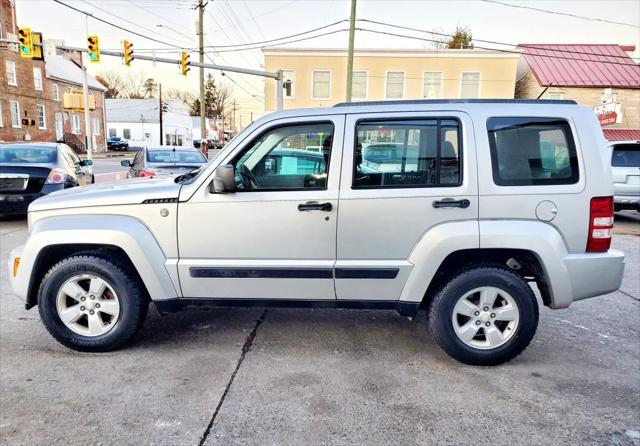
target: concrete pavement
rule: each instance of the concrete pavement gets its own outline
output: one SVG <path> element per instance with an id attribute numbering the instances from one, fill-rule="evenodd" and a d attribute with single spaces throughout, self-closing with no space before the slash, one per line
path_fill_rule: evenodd
<path id="1" fill-rule="evenodd" d="M 491 368 L 469 367 L 447 357 L 426 333 L 424 315 L 412 322 L 389 312 L 334 310 L 191 309 L 162 318 L 152 314 L 131 347 L 107 354 L 82 354 L 63 348 L 48 335 L 39 320 L 37 308 L 25 313 L 21 302 L 10 293 L 7 277 L 7 252 L 26 238 L 26 226 L 23 218 L 0 222 L 1 295 L 0 300 L 0 443 L 10 445 L 97 444 L 204 445 L 397 444 L 639 445 L 640 437 L 640 238 L 630 234 L 616 234 L 613 246 L 626 252 L 627 266 L 621 291 L 577 303 L 567 310 L 541 310 L 540 325 L 534 341 L 522 355 L 506 365 Z"/>

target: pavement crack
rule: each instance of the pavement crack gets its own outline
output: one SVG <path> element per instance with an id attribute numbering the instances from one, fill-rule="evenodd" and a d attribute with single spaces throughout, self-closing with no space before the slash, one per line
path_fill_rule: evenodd
<path id="1" fill-rule="evenodd" d="M 633 300 L 640 301 L 640 298 L 634 296 L 621 289 L 618 289 L 619 292 L 633 299 Z"/>
<path id="2" fill-rule="evenodd" d="M 205 431 L 201 437 L 198 446 L 203 446 L 212 429 L 218 414 L 234 381 L 235 378 L 243 362 L 246 355 L 251 349 L 259 327 L 265 319 L 267 312 L 266 308 L 258 319 L 257 319 L 254 327 L 247 337 L 244 344 L 243 343 L 241 354 L 238 360 L 235 368 L 227 384 L 215 410 L 207 426 Z"/>

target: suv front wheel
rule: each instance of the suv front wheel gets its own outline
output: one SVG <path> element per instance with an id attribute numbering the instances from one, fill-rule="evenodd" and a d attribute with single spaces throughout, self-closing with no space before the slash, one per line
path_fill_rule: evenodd
<path id="1" fill-rule="evenodd" d="M 473 365 L 497 365 L 514 358 L 526 348 L 534 336 L 538 322 L 538 305 L 532 290 L 525 280 L 516 274 L 506 269 L 497 267 L 478 267 L 463 272 L 455 277 L 436 294 L 429 308 L 429 328 L 436 341 L 449 355 L 462 362 Z"/>
<path id="2" fill-rule="evenodd" d="M 136 277 L 107 260 L 100 257 L 80 255 L 64 259 L 49 270 L 42 281 L 38 296 L 38 305 L 40 314 L 46 328 L 60 343 L 75 350 L 84 351 L 107 351 L 116 349 L 131 339 L 146 319 L 148 307 L 148 300 Z"/>

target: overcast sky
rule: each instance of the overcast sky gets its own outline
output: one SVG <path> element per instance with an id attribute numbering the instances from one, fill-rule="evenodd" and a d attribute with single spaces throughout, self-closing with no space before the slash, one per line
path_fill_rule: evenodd
<path id="1" fill-rule="evenodd" d="M 409 1 L 357 0 L 357 18 L 381 21 L 414 28 L 451 32 L 458 26 L 468 26 L 476 39 L 510 43 L 608 43 L 640 45 L 640 0 L 577 1 L 528 1 L 506 0 L 501 2 L 635 25 L 631 26 L 540 12 L 529 9 L 511 7 L 483 0 L 433 1 L 421 0 Z M 263 41 L 302 32 L 348 18 L 351 0 L 294 1 L 246 0 L 210 0 L 206 8 L 205 33 L 209 45 L 224 45 Z M 198 46 L 194 27 L 198 11 L 193 10 L 194 0 L 61 0 L 77 8 L 118 24 L 127 29 L 184 47 Z M 85 46 L 85 29 L 83 15 L 50 0 L 17 0 L 17 24 L 43 32 L 45 39 L 64 39 L 68 45 Z M 177 67 L 134 61 L 132 71 L 160 80 L 167 86 L 197 91 L 197 69 L 192 69 L 187 79 L 179 75 Z M 230 75 L 240 86 L 232 85 L 245 115 L 252 111 L 256 114 L 262 112 L 263 80 L 252 76 Z M 105 25 L 89 17 L 89 31 L 99 35 L 102 48 L 117 48 L 125 37 L 134 43 L 134 49 L 168 47 Z M 359 31 L 356 35 L 356 48 L 430 48 L 430 43 Z M 260 69 L 262 56 L 259 50 L 211 54 L 216 63 Z M 316 47 L 347 48 L 348 32 L 339 32 L 332 35 L 287 45 L 294 47 Z M 101 64 L 90 67 L 93 73 L 121 67 L 119 59 L 103 56 Z M 389 32 L 425 37 L 429 35 L 386 27 Z M 381 30 L 385 28 L 360 21 L 359 27 Z M 318 33 L 347 28 L 349 24 L 345 22 Z"/>

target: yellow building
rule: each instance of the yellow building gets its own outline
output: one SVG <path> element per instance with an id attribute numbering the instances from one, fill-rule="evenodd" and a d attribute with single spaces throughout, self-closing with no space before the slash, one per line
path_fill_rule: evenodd
<path id="1" fill-rule="evenodd" d="M 354 68 L 352 92 L 353 100 L 417 99 L 490 98 L 513 98 L 519 54 L 494 51 L 469 49 L 461 50 L 420 50 L 370 49 L 356 51 L 354 55 Z M 269 48 L 263 50 L 266 71 L 283 70 L 286 83 L 284 94 L 284 108 L 326 107 L 345 101 L 347 54 L 346 50 L 318 49 Z M 276 110 L 276 82 L 272 79 L 265 79 L 265 108 L 267 112 Z"/>

